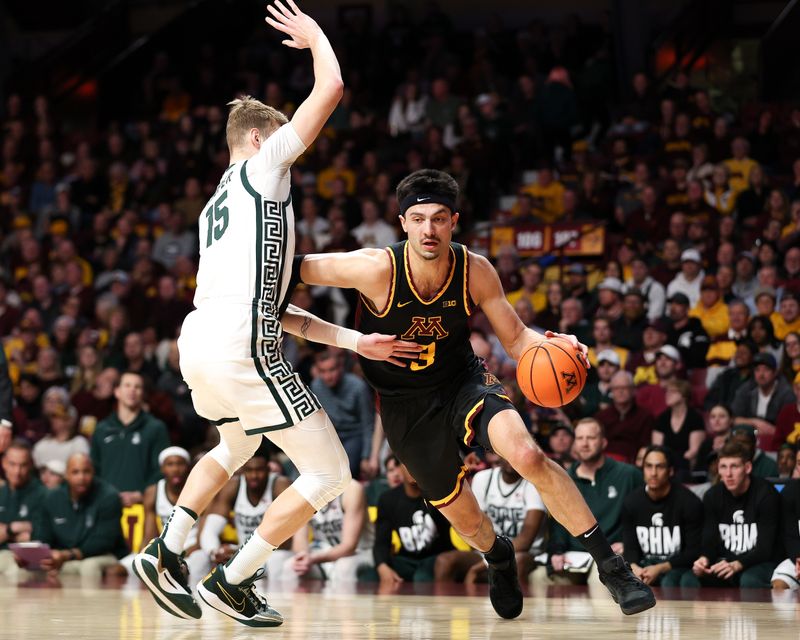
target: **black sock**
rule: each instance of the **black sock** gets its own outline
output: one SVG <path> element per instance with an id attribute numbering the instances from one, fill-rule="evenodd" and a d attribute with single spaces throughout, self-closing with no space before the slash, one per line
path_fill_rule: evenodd
<path id="1" fill-rule="evenodd" d="M 492 564 L 503 562 L 513 556 L 513 545 L 509 544 L 508 540 L 504 539 L 499 536 L 496 536 L 494 543 L 490 550 L 483 554 L 485 559 Z"/>
<path id="2" fill-rule="evenodd" d="M 615 555 L 611 547 L 599 525 L 597 523 L 585 533 L 578 536 L 577 537 L 594 559 L 598 566 L 605 560 Z"/>

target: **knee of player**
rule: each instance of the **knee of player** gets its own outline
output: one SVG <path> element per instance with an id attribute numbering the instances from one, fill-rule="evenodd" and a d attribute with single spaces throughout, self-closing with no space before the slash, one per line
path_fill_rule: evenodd
<path id="1" fill-rule="evenodd" d="M 352 475 L 347 459 L 340 460 L 338 465 L 327 473 L 326 481 L 334 497 L 343 493 L 352 480 Z"/>
<path id="2" fill-rule="evenodd" d="M 351 482 L 353 478 L 352 474 L 350 470 L 349 465 L 345 464 L 340 469 L 340 477 L 339 481 L 335 484 L 336 495 L 343 493 L 347 487 Z"/>
<path id="3" fill-rule="evenodd" d="M 528 478 L 536 476 L 543 472 L 548 462 L 547 457 L 538 446 L 534 446 L 525 447 L 514 451 L 513 455 L 508 460 L 514 469 L 524 477 Z"/>

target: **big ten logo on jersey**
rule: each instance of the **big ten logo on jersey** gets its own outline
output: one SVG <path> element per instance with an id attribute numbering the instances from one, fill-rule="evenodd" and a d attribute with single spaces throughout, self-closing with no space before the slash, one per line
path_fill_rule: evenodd
<path id="1" fill-rule="evenodd" d="M 486 513 L 491 521 L 494 525 L 496 532 L 513 538 L 518 535 L 524 521 L 526 513 L 525 509 L 518 507 L 510 507 L 493 505 L 489 504 L 486 509 Z"/>
<path id="2" fill-rule="evenodd" d="M 421 551 L 428 547 L 437 536 L 437 529 L 432 517 L 420 509 L 412 515 L 412 525 L 407 527 L 398 527 L 398 533 L 404 548 L 410 552 L 416 552 Z"/>
<path id="3" fill-rule="evenodd" d="M 680 551 L 681 545 L 681 539 L 680 528 L 676 525 L 672 527 L 664 526 L 664 521 L 663 514 L 659 512 L 652 515 L 650 527 L 640 526 L 636 526 L 636 534 L 641 548 L 644 555 L 651 555 L 668 557 Z"/>
<path id="4" fill-rule="evenodd" d="M 732 524 L 721 523 L 718 525 L 721 538 L 726 549 L 735 554 L 741 554 L 751 550 L 756 546 L 758 535 L 758 527 L 756 523 L 746 523 L 743 510 L 736 510 L 732 516 Z"/>

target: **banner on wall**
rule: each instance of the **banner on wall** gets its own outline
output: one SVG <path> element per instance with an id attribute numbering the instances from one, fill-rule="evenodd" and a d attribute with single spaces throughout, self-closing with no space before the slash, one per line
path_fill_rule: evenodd
<path id="1" fill-rule="evenodd" d="M 536 224 L 526 224 L 492 227 L 490 253 L 495 258 L 502 247 L 508 245 L 514 246 L 521 257 L 537 257 L 545 254 L 561 252 L 566 256 L 597 256 L 604 252 L 605 228 L 592 223 L 563 223 L 550 225 Z"/>

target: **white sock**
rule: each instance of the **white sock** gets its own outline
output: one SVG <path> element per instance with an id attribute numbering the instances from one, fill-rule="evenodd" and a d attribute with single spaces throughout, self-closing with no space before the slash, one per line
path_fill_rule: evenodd
<path id="1" fill-rule="evenodd" d="M 233 557 L 227 566 L 222 567 L 226 581 L 233 585 L 239 584 L 257 572 L 266 562 L 269 557 L 277 547 L 264 540 L 256 530 Z"/>
<path id="2" fill-rule="evenodd" d="M 161 536 L 167 548 L 174 553 L 179 554 L 183 551 L 186 539 L 191 529 L 197 520 L 197 515 L 184 507 L 176 506 L 173 511 L 164 529 Z"/>

